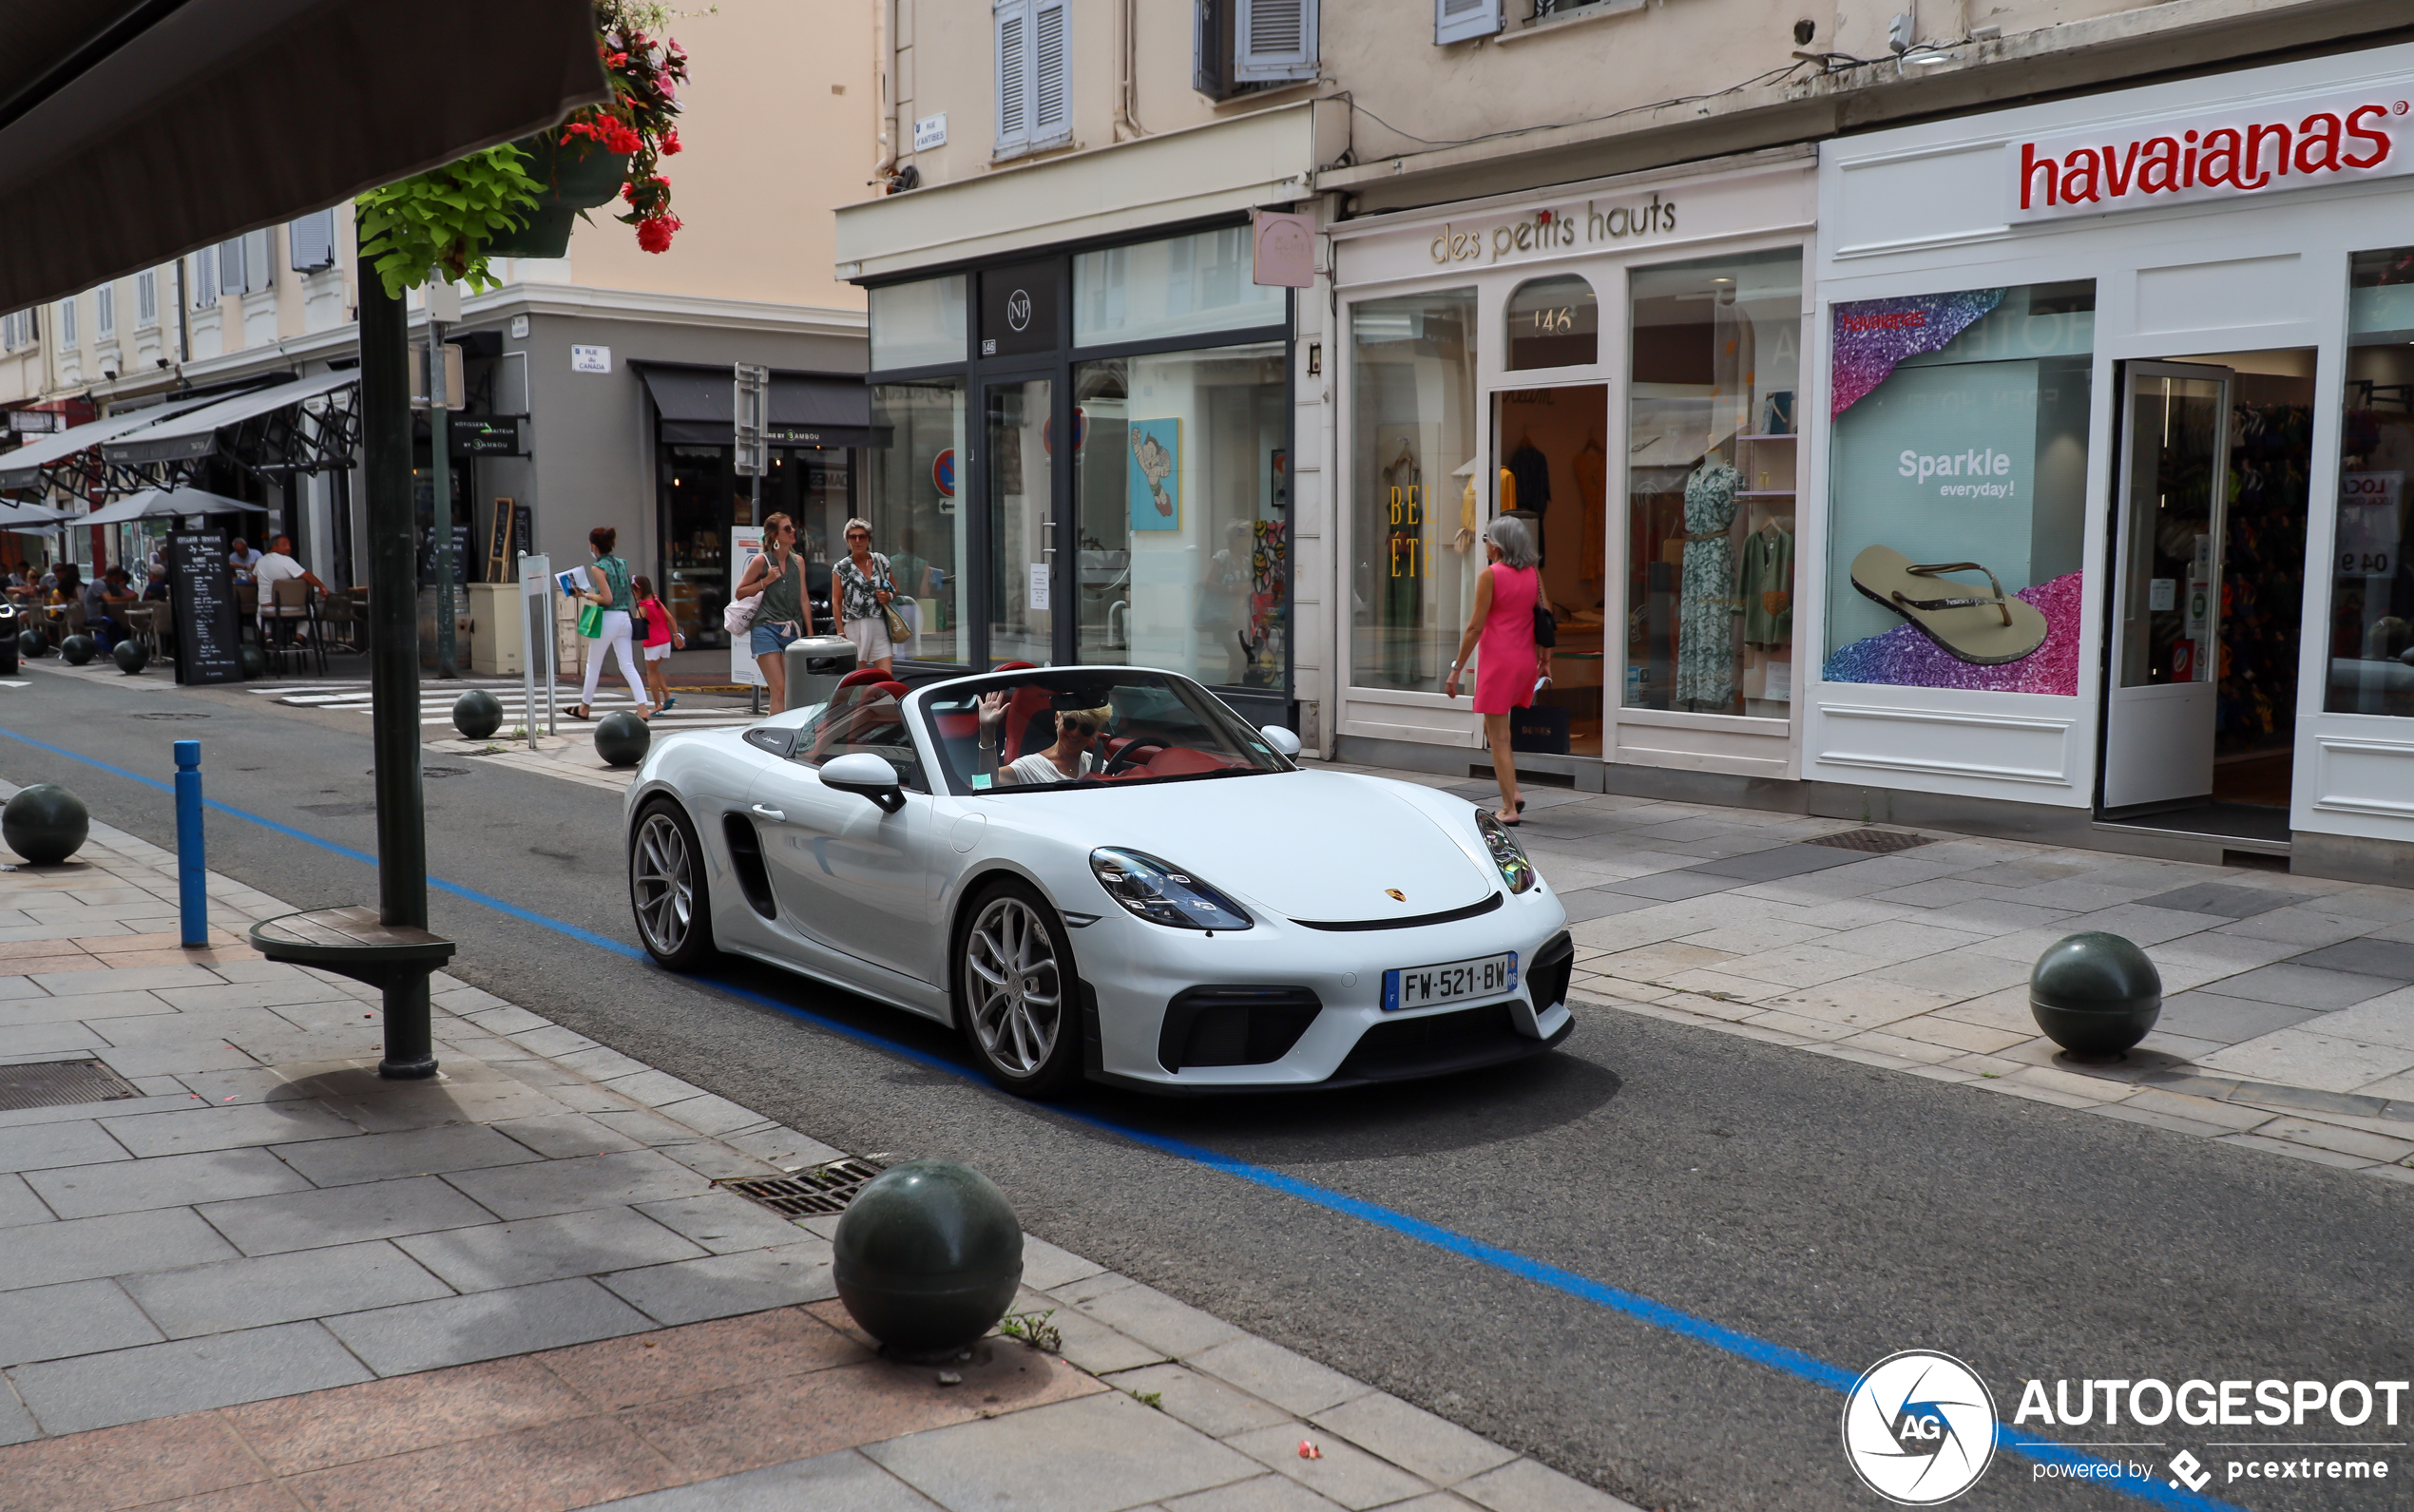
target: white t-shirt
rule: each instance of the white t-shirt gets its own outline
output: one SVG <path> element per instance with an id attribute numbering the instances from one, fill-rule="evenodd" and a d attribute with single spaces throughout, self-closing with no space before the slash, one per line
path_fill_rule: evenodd
<path id="1" fill-rule="evenodd" d="M 273 584 L 280 581 L 305 577 L 305 569 L 291 556 L 283 553 L 271 552 L 257 557 L 253 569 L 253 579 L 259 588 L 259 603 L 260 612 L 264 615 L 274 611 Z"/>
<path id="2" fill-rule="evenodd" d="M 1021 757 L 1006 766 L 1005 770 L 1015 782 L 1025 784 L 1060 783 L 1069 780 L 1044 749 Z M 1084 750 L 1080 759 L 1080 775 L 1085 776 L 1092 771 L 1093 763 L 1092 755 Z"/>

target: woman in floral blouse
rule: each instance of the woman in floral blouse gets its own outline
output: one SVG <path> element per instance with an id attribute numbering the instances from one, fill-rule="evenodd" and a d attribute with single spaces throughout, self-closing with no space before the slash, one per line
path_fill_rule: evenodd
<path id="1" fill-rule="evenodd" d="M 845 634 L 858 648 L 858 666 L 873 666 L 885 673 L 893 671 L 893 650 L 884 612 L 893 596 L 889 559 L 871 550 L 872 528 L 867 521 L 859 518 L 848 520 L 844 532 L 848 552 L 833 565 L 832 576 L 838 602 L 835 606 Z"/>

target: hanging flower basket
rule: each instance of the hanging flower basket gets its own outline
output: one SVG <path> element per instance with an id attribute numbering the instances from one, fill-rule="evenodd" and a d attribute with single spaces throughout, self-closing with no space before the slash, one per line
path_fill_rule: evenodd
<path id="1" fill-rule="evenodd" d="M 548 130 L 512 143 L 527 159 L 527 173 L 539 182 L 538 209 L 580 210 L 606 205 L 620 197 L 628 173 L 630 154 L 611 151 L 601 143 L 574 137 L 565 145 L 559 139 L 560 133 Z"/>

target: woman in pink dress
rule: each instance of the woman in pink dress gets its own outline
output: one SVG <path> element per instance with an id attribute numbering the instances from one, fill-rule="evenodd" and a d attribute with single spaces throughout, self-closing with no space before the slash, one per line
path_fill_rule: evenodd
<path id="1" fill-rule="evenodd" d="M 1491 522 L 1485 533 L 1488 565 L 1477 581 L 1471 615 L 1445 684 L 1445 693 L 1455 699 L 1470 652 L 1478 654 L 1473 708 L 1484 717 L 1485 732 L 1503 796 L 1497 818 L 1505 825 L 1518 825 L 1523 806 L 1511 751 L 1511 710 L 1530 705 L 1543 669 L 1534 637 L 1533 612 L 1541 591 L 1539 562 L 1525 523 L 1505 515 Z"/>

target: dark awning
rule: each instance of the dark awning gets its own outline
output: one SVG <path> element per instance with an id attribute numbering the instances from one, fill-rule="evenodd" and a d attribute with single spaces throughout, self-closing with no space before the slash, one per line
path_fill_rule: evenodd
<path id="1" fill-rule="evenodd" d="M 871 443 L 869 389 L 859 376 L 773 373 L 765 423 L 771 446 L 860 447 Z M 646 364 L 638 368 L 661 415 L 660 438 L 666 443 L 731 445 L 735 440 L 734 374 L 729 368 L 679 367 Z"/>
<path id="2" fill-rule="evenodd" d="M 231 397 L 103 443 L 103 457 L 110 463 L 136 465 L 198 459 L 220 449 L 222 432 L 277 411 L 317 399 L 359 382 L 357 371 L 332 371 Z"/>
<path id="3" fill-rule="evenodd" d="M 157 405 L 121 411 L 63 431 L 44 435 L 11 451 L 0 454 L 0 488 L 26 488 L 41 487 L 43 470 L 115 438 L 157 424 L 179 413 L 217 402 L 223 394 L 204 397 L 173 398 Z"/>
<path id="4" fill-rule="evenodd" d="M 0 311 L 53 300 L 249 230 L 282 221 L 557 122 L 570 109 L 606 98 L 590 0 L 422 0 L 404 8 L 381 0 L 0 0 L 0 35 L 9 38 L 7 82 L 0 82 L 0 221 L 20 231 L 0 246 Z"/>

